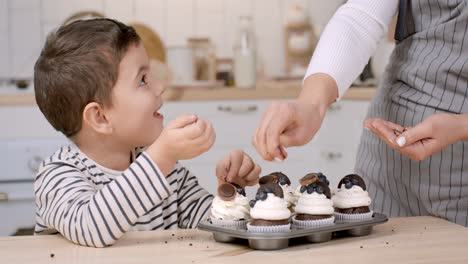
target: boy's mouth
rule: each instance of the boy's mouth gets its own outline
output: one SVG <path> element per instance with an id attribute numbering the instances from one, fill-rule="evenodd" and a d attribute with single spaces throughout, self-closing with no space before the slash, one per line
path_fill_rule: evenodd
<path id="1" fill-rule="evenodd" d="M 153 113 L 153 117 L 161 119 L 165 118 L 164 117 L 160 112 L 159 114 L 159 111 L 162 106 L 158 106 L 157 108 Z"/>
<path id="2" fill-rule="evenodd" d="M 162 119 L 165 117 L 157 111 L 156 110 L 153 114 L 153 117 Z"/>

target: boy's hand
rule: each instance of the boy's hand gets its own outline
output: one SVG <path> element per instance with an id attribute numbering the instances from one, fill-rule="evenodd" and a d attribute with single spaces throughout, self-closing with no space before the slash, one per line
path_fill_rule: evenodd
<path id="1" fill-rule="evenodd" d="M 216 135 L 211 123 L 199 118 L 195 115 L 184 115 L 178 117 L 167 125 L 153 144 L 147 150 L 155 160 L 159 166 L 169 167 L 169 171 L 173 167 L 175 162 L 179 160 L 189 159 L 197 156 L 209 150 L 215 142 Z"/>
<path id="2" fill-rule="evenodd" d="M 216 170 L 216 174 L 220 183 L 225 182 L 235 183 L 242 187 L 254 185 L 258 183 L 259 177 L 261 170 L 260 166 L 254 163 L 250 156 L 241 150 L 234 150 L 227 156 L 222 160 L 217 163 Z"/>

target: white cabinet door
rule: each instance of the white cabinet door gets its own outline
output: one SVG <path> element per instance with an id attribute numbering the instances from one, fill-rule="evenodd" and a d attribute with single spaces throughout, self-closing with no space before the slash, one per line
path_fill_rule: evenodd
<path id="1" fill-rule="evenodd" d="M 63 138 L 64 136 L 53 128 L 49 123 L 36 105 L 26 105 L 22 106 L 18 105 L 19 106 L 4 106 L 0 107 L 0 119 L 3 123 L 0 132 L 0 139 L 20 139 L 43 138 Z"/>

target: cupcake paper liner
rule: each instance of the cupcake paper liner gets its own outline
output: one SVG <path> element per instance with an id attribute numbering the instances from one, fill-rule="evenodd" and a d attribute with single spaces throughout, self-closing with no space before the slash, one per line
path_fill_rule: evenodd
<path id="1" fill-rule="evenodd" d="M 260 233 L 280 233 L 289 232 L 291 224 L 284 225 L 264 226 L 254 226 L 249 224 L 251 223 L 247 223 L 247 228 L 249 232 Z"/>
<path id="2" fill-rule="evenodd" d="M 247 221 L 248 220 L 226 220 L 214 218 L 210 218 L 211 223 L 214 225 L 227 228 L 242 229 L 246 229 Z"/>
<path id="3" fill-rule="evenodd" d="M 371 219 L 373 215 L 373 211 L 371 211 L 367 213 L 355 214 L 345 214 L 336 212 L 334 213 L 335 217 L 337 223 L 343 223 L 350 222 L 363 221 Z"/>
<path id="4" fill-rule="evenodd" d="M 336 217 L 332 216 L 328 218 L 316 220 L 297 220 L 295 215 L 292 220 L 293 222 L 293 226 L 300 229 L 304 229 L 317 228 L 327 226 L 334 225 L 335 218 Z"/>

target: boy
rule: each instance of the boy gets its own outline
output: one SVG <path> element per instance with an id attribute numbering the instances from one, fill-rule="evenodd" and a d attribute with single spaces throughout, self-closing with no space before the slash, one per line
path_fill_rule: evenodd
<path id="1" fill-rule="evenodd" d="M 158 112 L 162 105 L 162 86 L 151 79 L 148 56 L 134 29 L 114 20 L 106 19 L 75 21 L 49 36 L 35 67 L 35 93 L 38 106 L 52 126 L 67 136 L 72 141 L 69 146 L 63 147 L 42 163 L 35 181 L 36 204 L 37 208 L 35 234 L 60 233 L 69 240 L 80 245 L 103 247 L 111 245 L 127 231 L 196 227 L 199 221 L 207 217 L 213 197 L 199 185 L 196 177 L 176 161 L 196 157 L 209 149 L 214 144 L 215 134 L 211 124 L 193 115 L 181 116 L 163 128 L 163 116 Z M 217 163 L 216 172 L 219 179 L 235 182 L 243 186 L 256 184 L 261 169 L 244 152 L 236 150 Z M 145 151 L 141 146 L 148 146 Z"/>

